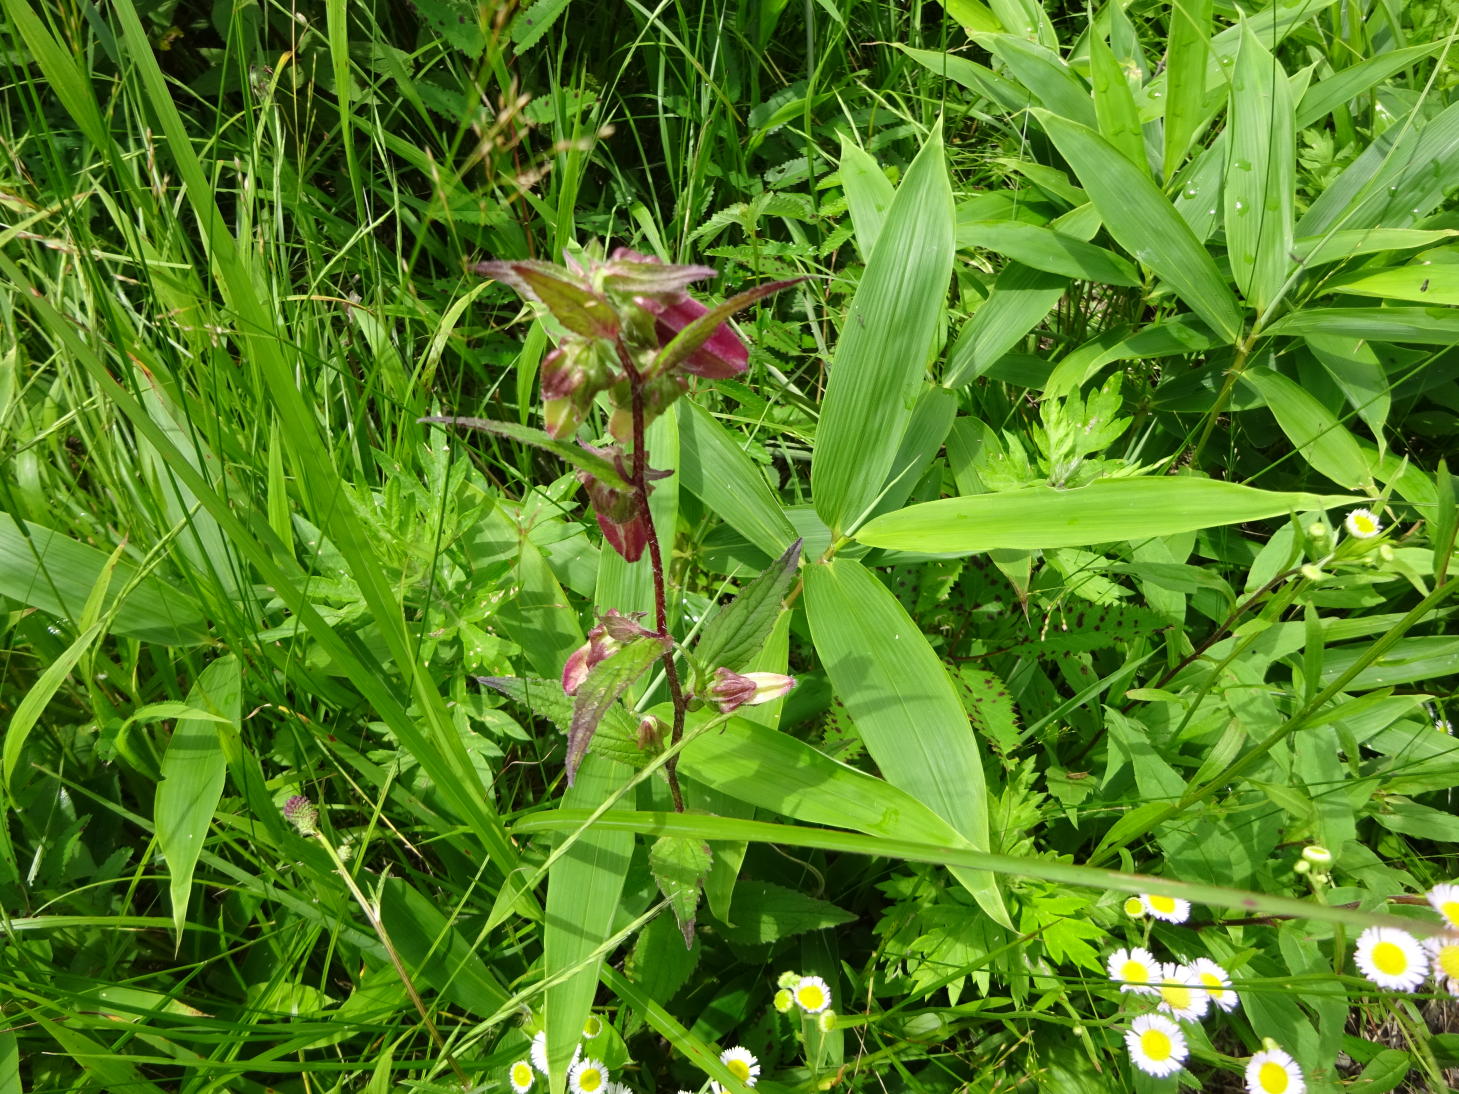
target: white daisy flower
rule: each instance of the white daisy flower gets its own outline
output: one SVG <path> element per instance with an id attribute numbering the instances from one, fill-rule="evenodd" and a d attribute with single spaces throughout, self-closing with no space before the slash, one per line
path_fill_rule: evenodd
<path id="1" fill-rule="evenodd" d="M 1180 1069 L 1188 1054 L 1187 1044 L 1178 1024 L 1160 1014 L 1146 1014 L 1135 1018 L 1125 1036 L 1131 1059 L 1140 1070 L 1157 1077 L 1168 1077 Z"/>
<path id="2" fill-rule="evenodd" d="M 510 1070 L 510 1081 L 514 1094 L 526 1094 L 531 1089 L 535 1077 L 531 1063 L 525 1059 L 514 1063 Z"/>
<path id="3" fill-rule="evenodd" d="M 1365 539 L 1376 537 L 1382 530 L 1382 525 L 1378 518 L 1369 510 L 1365 508 L 1358 508 L 1348 512 L 1344 522 L 1347 530 L 1354 538 Z"/>
<path id="4" fill-rule="evenodd" d="M 605 1094 L 632 1094 L 632 1090 L 627 1084 L 615 1081 L 607 1083 Z"/>
<path id="5" fill-rule="evenodd" d="M 1435 718 L 1434 722 L 1434 726 L 1436 730 L 1451 736 L 1454 735 L 1454 727 L 1451 721 L 1441 718 Z"/>
<path id="6" fill-rule="evenodd" d="M 1427 895 L 1427 899 L 1433 908 L 1445 919 L 1450 929 L 1459 930 L 1459 884 L 1446 883 L 1435 886 Z"/>
<path id="7" fill-rule="evenodd" d="M 736 1046 L 721 1053 L 721 1062 L 739 1079 L 746 1085 L 752 1087 L 756 1085 L 761 1069 L 757 1058 L 747 1049 L 742 1046 Z M 712 1079 L 710 1085 L 715 1094 L 723 1094 L 724 1087 Z"/>
<path id="8" fill-rule="evenodd" d="M 1183 923 L 1189 916 L 1191 906 L 1189 901 L 1179 898 L 1159 895 L 1141 894 L 1140 899 L 1147 915 L 1172 923 Z"/>
<path id="9" fill-rule="evenodd" d="M 595 1059 L 580 1059 L 571 1068 L 568 1075 L 568 1089 L 574 1094 L 605 1094 L 610 1078 L 609 1073 L 600 1061 Z"/>
<path id="10" fill-rule="evenodd" d="M 533 1066 L 544 1075 L 548 1075 L 548 1067 L 546 1037 L 546 1031 L 542 1030 L 535 1034 L 532 1040 L 530 1050 L 530 1058 Z"/>
<path id="11" fill-rule="evenodd" d="M 1117 950 L 1109 959 L 1108 972 L 1111 980 L 1121 983 L 1120 990 L 1149 995 L 1158 994 L 1158 984 L 1161 979 L 1161 963 L 1146 949 L 1137 947 Z"/>
<path id="12" fill-rule="evenodd" d="M 1187 966 L 1167 962 L 1163 967 L 1158 992 L 1160 998 L 1159 1009 L 1180 1020 L 1199 1021 L 1208 1011 L 1210 1002 L 1208 993 L 1201 987 L 1198 975 Z"/>
<path id="13" fill-rule="evenodd" d="M 1431 960 L 1435 979 L 1449 994 L 1459 996 L 1459 935 L 1445 934 L 1423 940 L 1423 945 Z"/>
<path id="14" fill-rule="evenodd" d="M 805 976 L 800 978 L 794 989 L 794 997 L 797 1004 L 808 1013 L 817 1014 L 825 1010 L 831 1003 L 831 990 L 822 978 L 815 976 Z"/>
<path id="15" fill-rule="evenodd" d="M 1301 1069 L 1289 1054 L 1279 1048 L 1267 1048 L 1253 1055 L 1248 1062 L 1245 1073 L 1247 1087 L 1250 1094 L 1304 1094 L 1305 1083 Z"/>
<path id="16" fill-rule="evenodd" d="M 1228 1012 L 1234 1010 L 1239 1002 L 1237 994 L 1231 987 L 1228 973 L 1218 964 L 1211 959 L 1202 957 L 1192 961 L 1187 968 L 1196 975 L 1196 981 L 1209 997 L 1211 1002 L 1222 1010 Z"/>
<path id="17" fill-rule="evenodd" d="M 1383 927 L 1370 927 L 1360 934 L 1356 942 L 1355 961 L 1362 974 L 1382 988 L 1413 992 L 1422 985 L 1428 970 L 1428 960 L 1423 948 L 1413 936 L 1401 930 Z"/>

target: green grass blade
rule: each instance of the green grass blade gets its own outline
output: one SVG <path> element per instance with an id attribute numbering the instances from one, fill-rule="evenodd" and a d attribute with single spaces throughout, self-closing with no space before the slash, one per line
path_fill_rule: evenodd
<path id="1" fill-rule="evenodd" d="M 567 1066 L 580 1039 L 598 987 L 601 959 L 590 956 L 612 933 L 635 841 L 631 833 L 611 830 L 600 823 L 579 837 L 549 869 L 543 941 L 543 974 L 549 981 L 560 978 L 546 989 L 544 1004 L 552 1091 L 559 1094 L 565 1089 Z M 619 788 L 631 775 L 629 768 L 589 753 L 562 802 L 566 808 L 593 810 Z M 632 792 L 612 807 L 604 819 L 632 808 L 636 792 Z"/>
<path id="2" fill-rule="evenodd" d="M 1124 542 L 1356 503 L 1360 498 L 1267 491 L 1219 480 L 1183 476 L 1106 479 L 1068 491 L 1044 486 L 927 502 L 876 518 L 857 533 L 855 539 L 874 547 L 932 552 L 978 552 L 1001 548 L 1031 550 Z"/>
<path id="3" fill-rule="evenodd" d="M 1246 27 L 1235 65 L 1229 102 L 1228 155 L 1223 196 L 1227 252 L 1234 280 L 1250 305 L 1261 313 L 1276 302 L 1291 265 L 1292 222 L 1295 179 L 1295 150 L 1291 99 L 1287 78 L 1278 61 L 1250 32 Z"/>
<path id="4" fill-rule="evenodd" d="M 1042 124 L 1064 157 L 1070 162 L 1113 238 L 1140 262 L 1172 287 L 1180 298 L 1217 333 L 1234 342 L 1243 327 L 1241 313 L 1231 289 L 1208 252 L 1200 245 L 1184 221 L 1149 178 L 1094 131 L 1047 112 L 1037 112 Z"/>
<path id="5" fill-rule="evenodd" d="M 838 696 L 846 705 L 869 752 L 887 781 L 927 805 L 977 848 L 989 847 L 988 815 L 981 754 L 974 731 L 941 661 L 897 600 L 871 572 L 852 560 L 842 558 L 808 567 L 805 577 L 806 609 L 814 643 Z M 1001 923 L 1007 917 L 997 887 L 988 879 L 972 891 L 980 906 Z"/>
<path id="6" fill-rule="evenodd" d="M 155 793 L 154 821 L 157 840 L 167 864 L 174 929 L 180 946 L 197 862 L 226 779 L 227 763 L 216 722 L 190 716 L 178 719 L 161 764 L 162 779 Z M 186 698 L 189 705 L 222 717 L 237 733 L 241 717 L 241 670 L 239 661 L 231 655 L 212 661 L 198 678 Z"/>
<path id="7" fill-rule="evenodd" d="M 866 512 L 881 489 L 909 419 L 913 400 L 923 381 L 949 287 L 955 243 L 955 216 L 939 127 L 934 129 L 899 187 L 843 325 L 830 372 L 812 463 L 812 490 L 817 512 L 834 533 L 848 528 Z"/>

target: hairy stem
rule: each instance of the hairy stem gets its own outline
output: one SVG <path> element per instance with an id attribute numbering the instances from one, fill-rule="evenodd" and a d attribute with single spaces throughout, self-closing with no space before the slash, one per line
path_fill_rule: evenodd
<path id="1" fill-rule="evenodd" d="M 668 639 L 666 587 L 661 550 L 649 503 L 647 451 L 645 441 L 645 416 L 642 378 L 625 346 L 620 341 L 617 346 L 618 357 L 629 379 L 631 403 L 633 453 L 630 479 L 639 512 L 647 530 L 647 543 L 653 579 L 655 623 L 658 636 Z M 683 735 L 687 702 L 678 674 L 672 644 L 664 653 L 662 662 L 673 709 L 671 744 L 677 746 Z M 677 779 L 677 754 L 664 766 L 675 810 L 684 813 L 682 790 Z"/>

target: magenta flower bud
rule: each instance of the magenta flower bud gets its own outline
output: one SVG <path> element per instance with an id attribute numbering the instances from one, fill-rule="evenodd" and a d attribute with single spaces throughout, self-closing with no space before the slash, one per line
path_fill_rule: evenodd
<path id="1" fill-rule="evenodd" d="M 715 680 L 709 690 L 709 698 L 718 705 L 722 713 L 730 713 L 744 705 L 757 705 L 776 700 L 787 694 L 797 683 L 793 677 L 780 674 L 761 672 L 739 674 L 723 667 L 715 669 Z"/>
<path id="2" fill-rule="evenodd" d="M 621 614 L 615 609 L 609 609 L 588 633 L 588 641 L 570 655 L 563 669 L 562 684 L 565 694 L 574 695 L 595 666 L 618 651 L 624 642 L 650 633 L 632 618 Z"/>

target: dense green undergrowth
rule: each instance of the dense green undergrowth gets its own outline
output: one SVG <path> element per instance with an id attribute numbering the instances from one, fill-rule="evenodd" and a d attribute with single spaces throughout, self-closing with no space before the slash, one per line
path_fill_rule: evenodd
<path id="1" fill-rule="evenodd" d="M 1453 951 L 1418 979 L 1374 965 L 1374 928 L 1435 934 L 1457 863 L 1453 483 L 1444 464 L 1459 433 L 1459 101 L 1452 3 L 1109 4 L 1088 12 L 1007 0 L 531 4 L 53 4 L 0 0 L 5 58 L 0 167 L 0 800 L 0 1091 L 565 1090 L 576 1045 L 635 1094 L 686 1089 L 992 1091 L 1233 1090 L 1276 1047 L 1312 1091 L 1447 1090 L 1459 1066 Z M 666 592 L 607 540 L 567 447 L 544 447 L 539 389 L 554 346 L 584 332 L 473 269 L 482 260 L 592 263 L 617 246 L 720 272 L 689 290 L 710 304 L 767 281 L 802 279 L 738 314 L 749 369 L 697 374 L 643 438 Z M 790 694 L 720 715 L 705 683 L 684 703 L 645 650 L 568 787 L 563 668 L 610 609 L 651 623 L 661 605 L 687 687 L 716 668 L 794 676 Z M 1157 1002 L 1109 962 L 1116 951 L 1219 964 L 1240 1004 L 1175 1015 L 1185 1050 L 1163 1078 L 1125 1037 Z M 607 443 L 608 387 L 575 438 Z M 470 433 L 420 421 L 458 415 L 506 424 Z"/>

